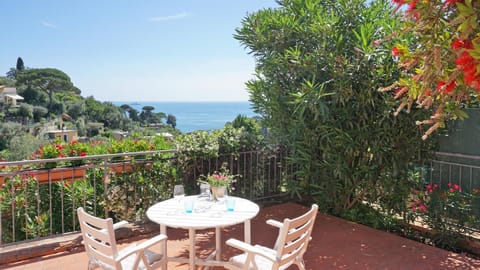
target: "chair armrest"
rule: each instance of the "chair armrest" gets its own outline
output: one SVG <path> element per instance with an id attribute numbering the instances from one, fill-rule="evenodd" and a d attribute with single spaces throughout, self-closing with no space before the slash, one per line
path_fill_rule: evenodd
<path id="1" fill-rule="evenodd" d="M 248 252 L 249 251 L 254 251 L 255 249 L 255 247 L 251 245 L 236 239 L 232 238 L 228 240 L 227 239 L 226 244 L 238 249 Z"/>
<path id="2" fill-rule="evenodd" d="M 113 225 L 114 230 L 116 230 L 120 228 L 127 227 L 129 223 L 126 221 L 122 221 L 118 222 L 114 224 Z"/>
<path id="3" fill-rule="evenodd" d="M 272 219 L 270 219 L 266 221 L 266 223 L 272 226 L 276 227 L 280 229 L 283 227 L 283 223 Z"/>
<path id="4" fill-rule="evenodd" d="M 145 249 L 150 247 L 160 242 L 165 241 L 167 240 L 167 236 L 162 234 L 161 234 L 154 237 L 147 240 L 148 241 L 143 242 L 136 246 L 140 249 Z"/>
<path id="5" fill-rule="evenodd" d="M 232 238 L 228 240 L 227 239 L 226 244 L 241 250 L 245 252 L 250 253 L 264 257 L 269 260 L 273 262 L 277 261 L 276 260 L 276 257 L 271 255 L 272 254 L 265 253 L 265 251 L 259 248 L 233 238 Z"/>
<path id="6" fill-rule="evenodd" d="M 119 261 L 120 261 L 133 254 L 140 251 L 144 251 L 145 249 L 158 243 L 167 240 L 167 236 L 161 234 L 149 239 L 148 240 L 137 245 L 133 245 L 126 248 L 119 253 L 119 257 L 115 258 Z"/>

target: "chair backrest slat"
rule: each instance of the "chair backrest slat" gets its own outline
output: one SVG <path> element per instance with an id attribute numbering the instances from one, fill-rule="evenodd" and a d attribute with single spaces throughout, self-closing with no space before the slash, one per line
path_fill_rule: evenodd
<path id="1" fill-rule="evenodd" d="M 307 222 L 302 224 L 302 226 L 297 228 L 292 228 L 288 233 L 286 237 L 285 242 L 290 242 L 295 241 L 303 235 L 306 234 L 311 227 L 310 228 L 310 223 L 314 221 L 310 220 L 307 220 Z"/>
<path id="2" fill-rule="evenodd" d="M 295 241 L 286 242 L 286 243 L 283 248 L 283 254 L 287 254 L 293 252 L 298 248 L 303 245 L 303 244 L 308 243 L 307 234 L 304 234 L 302 235 L 294 240 Z"/>
<path id="3" fill-rule="evenodd" d="M 98 240 L 90 238 L 88 235 L 86 239 L 85 237 L 84 240 L 85 244 L 87 244 L 90 250 L 94 250 L 98 253 L 105 255 L 103 256 L 108 256 L 113 258 L 115 255 L 113 251 L 111 246 L 108 244 L 100 242 Z"/>
<path id="4" fill-rule="evenodd" d="M 88 233 L 90 239 L 94 239 L 97 241 L 104 242 L 102 243 L 110 244 L 110 236 L 108 231 L 106 230 L 99 230 L 93 227 L 87 222 L 84 223 L 85 228 L 85 232 Z"/>

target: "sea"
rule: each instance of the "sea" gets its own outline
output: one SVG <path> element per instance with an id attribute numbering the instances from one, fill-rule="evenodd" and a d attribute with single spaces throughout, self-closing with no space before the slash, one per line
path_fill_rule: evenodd
<path id="1" fill-rule="evenodd" d="M 256 116 L 251 107 L 251 103 L 247 101 L 229 102 L 166 102 L 144 101 L 140 102 L 130 101 L 116 101 L 112 104 L 119 106 L 126 104 L 134 108 L 140 113 L 145 105 L 154 107 L 154 112 L 161 112 L 174 115 L 176 119 L 177 128 L 183 133 L 191 132 L 197 130 L 210 130 L 223 128 L 227 122 L 231 122 L 240 114 L 249 117 Z"/>

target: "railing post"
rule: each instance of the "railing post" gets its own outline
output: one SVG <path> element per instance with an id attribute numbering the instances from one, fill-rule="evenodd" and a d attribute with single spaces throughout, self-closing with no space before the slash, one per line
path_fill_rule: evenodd
<path id="1" fill-rule="evenodd" d="M 108 190 L 107 179 L 109 171 L 108 162 L 108 157 L 104 157 L 103 160 L 104 164 L 103 177 L 104 191 L 104 195 L 103 193 L 104 198 L 107 198 Z M 108 218 L 108 212 L 107 208 L 104 208 L 104 212 L 105 218 Z"/>

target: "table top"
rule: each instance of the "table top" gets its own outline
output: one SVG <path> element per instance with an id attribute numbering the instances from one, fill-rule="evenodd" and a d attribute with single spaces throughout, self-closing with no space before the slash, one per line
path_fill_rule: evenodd
<path id="1" fill-rule="evenodd" d="M 153 222 L 175 228 L 194 229 L 203 229 L 217 227 L 225 227 L 241 223 L 251 219 L 257 215 L 259 211 L 259 206 L 253 202 L 242 198 L 230 196 L 235 199 L 235 207 L 234 211 L 227 211 L 225 203 L 213 202 L 195 195 L 196 196 L 188 196 L 182 199 L 194 199 L 194 209 L 192 213 L 185 213 L 183 203 L 172 198 L 155 204 L 148 209 L 146 213 L 148 218 Z"/>

